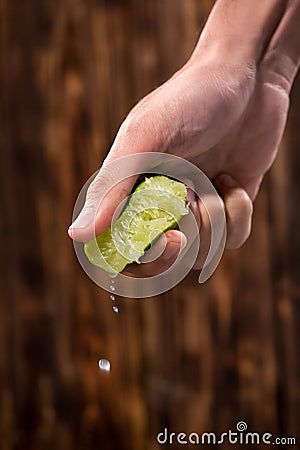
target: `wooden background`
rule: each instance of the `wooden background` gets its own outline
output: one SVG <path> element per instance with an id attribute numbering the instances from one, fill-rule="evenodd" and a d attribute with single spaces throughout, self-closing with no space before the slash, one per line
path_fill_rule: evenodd
<path id="1" fill-rule="evenodd" d="M 212 2 L 201 0 L 25 0 L 0 0 L 1 65 L 0 94 L 1 263 L 0 274 L 0 450 L 152 450 L 158 448 L 155 435 L 166 427 L 171 431 L 197 432 L 234 430 L 239 419 L 247 422 L 249 431 L 270 432 L 277 436 L 293 436 L 299 439 L 300 407 L 299 327 L 300 323 L 300 232 L 299 228 L 300 170 L 299 126 L 300 122 L 300 78 L 294 85 L 288 126 L 279 156 L 256 201 L 253 233 L 242 250 L 226 253 L 214 277 L 200 287 L 195 273 L 170 292 L 153 300 L 119 300 L 120 314 L 114 315 L 106 292 L 93 285 L 79 266 L 66 231 L 71 219 L 73 204 L 83 183 L 99 166 L 110 146 L 120 124 L 130 109 L 141 97 L 168 78 L 186 59 L 191 52 Z M 109 375 L 100 372 L 96 363 L 101 356 L 109 358 L 113 367 Z"/>

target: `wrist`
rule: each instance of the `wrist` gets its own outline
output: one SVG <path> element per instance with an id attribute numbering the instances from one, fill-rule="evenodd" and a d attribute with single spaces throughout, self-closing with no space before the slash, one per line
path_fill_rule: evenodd
<path id="1" fill-rule="evenodd" d="M 253 12 L 253 0 L 217 0 L 204 28 L 194 52 L 191 58 L 197 58 L 199 54 L 207 56 L 208 55 L 217 56 L 220 61 L 247 64 L 257 63 L 260 59 L 271 38 L 285 13 L 289 0 L 260 0 L 259 8 Z"/>
<path id="2" fill-rule="evenodd" d="M 235 34 L 225 33 L 222 38 L 216 35 L 210 35 L 206 33 L 205 39 L 199 41 L 190 59 L 193 63 L 197 64 L 198 61 L 209 64 L 217 61 L 221 65 L 256 67 L 257 55 L 261 46 L 261 42 L 254 36 L 245 38 L 238 39 Z"/>

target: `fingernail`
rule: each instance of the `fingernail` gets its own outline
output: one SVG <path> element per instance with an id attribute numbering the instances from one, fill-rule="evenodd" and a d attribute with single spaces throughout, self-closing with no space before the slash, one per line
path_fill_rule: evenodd
<path id="1" fill-rule="evenodd" d="M 94 220 L 95 216 L 94 212 L 91 210 L 82 210 L 81 212 L 74 222 L 70 225 L 69 229 L 81 229 L 85 228 L 91 224 Z"/>
<path id="2" fill-rule="evenodd" d="M 238 187 L 239 186 L 237 182 L 234 178 L 227 174 L 222 174 L 216 178 L 216 185 L 220 187 L 221 188 L 229 189 Z"/>
<path id="3" fill-rule="evenodd" d="M 180 248 L 180 244 L 177 242 L 169 242 L 167 245 L 165 250 L 162 256 L 162 258 L 164 261 L 168 261 L 173 259 L 178 253 Z"/>
<path id="4" fill-rule="evenodd" d="M 177 256 L 179 252 L 183 250 L 187 243 L 187 238 L 183 235 L 181 239 L 181 242 L 175 241 L 169 241 L 164 252 L 162 256 L 163 261 L 168 261 L 173 259 Z"/>

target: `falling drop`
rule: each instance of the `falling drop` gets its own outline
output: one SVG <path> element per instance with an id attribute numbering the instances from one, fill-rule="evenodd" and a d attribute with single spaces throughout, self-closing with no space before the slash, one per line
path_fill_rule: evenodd
<path id="1" fill-rule="evenodd" d="M 105 359 L 100 359 L 98 363 L 99 369 L 106 372 L 109 372 L 111 367 L 110 362 L 109 360 Z"/>
<path id="2" fill-rule="evenodd" d="M 115 280 L 111 279 L 110 282 L 109 289 L 110 293 L 109 297 L 111 301 L 115 302 L 116 298 L 116 297 L 114 293 L 116 290 L 115 284 Z M 115 313 L 119 313 L 119 307 L 115 305 L 112 308 Z"/>
<path id="3" fill-rule="evenodd" d="M 112 273 L 108 273 L 108 276 L 113 280 L 111 281 L 115 281 L 113 279 L 117 277 L 118 275 L 118 273 L 114 273 L 116 272 Z"/>

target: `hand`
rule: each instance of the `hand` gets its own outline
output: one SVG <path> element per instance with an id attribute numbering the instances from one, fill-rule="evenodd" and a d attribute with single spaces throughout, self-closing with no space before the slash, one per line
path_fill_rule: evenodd
<path id="1" fill-rule="evenodd" d="M 137 152 L 160 151 L 176 154 L 193 162 L 212 180 L 224 201 L 227 220 L 227 238 L 226 247 L 232 249 L 241 246 L 249 235 L 251 226 L 252 204 L 264 175 L 274 160 L 285 126 L 289 103 L 289 93 L 296 70 L 291 61 L 287 60 L 284 54 L 276 53 L 276 47 L 264 54 L 258 63 L 253 61 L 234 64 L 222 54 L 207 50 L 203 51 L 201 57 L 193 55 L 186 65 L 164 84 L 146 97 L 132 110 L 122 125 L 105 162 L 109 162 L 123 156 Z M 101 170 L 89 190 L 85 209 L 79 220 L 72 225 L 69 232 L 73 239 L 85 241 L 100 233 L 109 225 L 113 212 L 121 200 L 130 193 L 134 181 L 126 180 L 111 192 L 95 218 L 97 201 L 101 187 Z M 131 270 L 150 275 L 159 273 L 167 268 L 177 256 L 184 237 L 179 231 L 171 230 L 166 233 L 167 245 L 163 255 L 153 263 L 140 265 L 137 269 L 132 265 Z M 199 224 L 202 242 L 199 257 L 194 267 L 200 268 L 206 255 L 209 238 L 209 223 L 200 201 L 196 199 L 192 203 L 192 209 Z"/>

